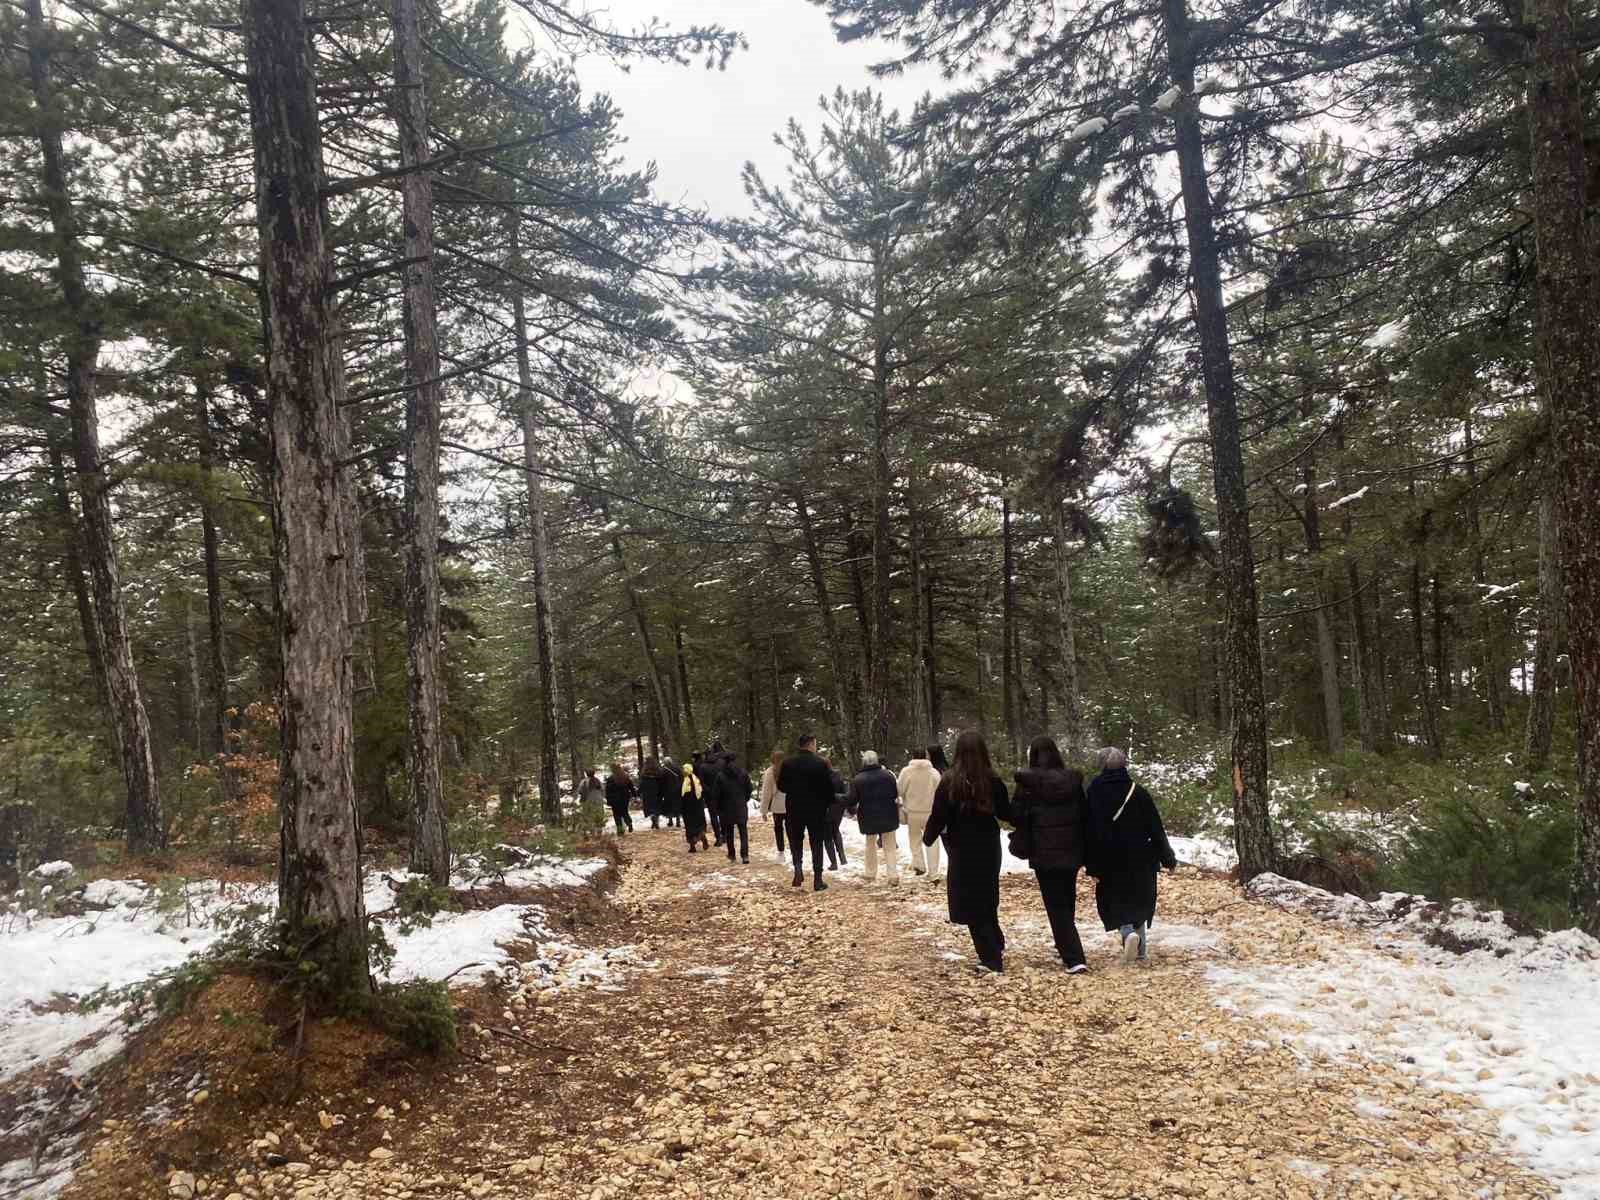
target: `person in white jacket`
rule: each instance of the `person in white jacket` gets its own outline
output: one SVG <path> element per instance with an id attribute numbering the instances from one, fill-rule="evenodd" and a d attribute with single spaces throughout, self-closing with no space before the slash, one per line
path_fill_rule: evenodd
<path id="1" fill-rule="evenodd" d="M 785 840 L 786 803 L 785 794 L 776 787 L 777 774 L 783 763 L 783 755 L 775 751 L 771 756 L 770 764 L 764 771 L 761 778 L 759 796 L 763 820 L 772 820 L 775 832 L 777 859 L 780 863 L 786 861 Z"/>
<path id="2" fill-rule="evenodd" d="M 931 748 L 914 758 L 897 775 L 897 788 L 901 809 L 907 824 L 911 850 L 912 867 L 916 875 L 938 878 L 940 863 L 940 845 L 938 841 L 925 849 L 923 845 L 923 832 L 933 805 L 933 798 L 941 778 L 939 770 L 932 765 L 931 756 L 936 747 Z"/>

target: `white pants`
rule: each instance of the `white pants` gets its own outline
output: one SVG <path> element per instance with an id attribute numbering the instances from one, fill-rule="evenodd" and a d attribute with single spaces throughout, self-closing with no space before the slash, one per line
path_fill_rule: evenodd
<path id="1" fill-rule="evenodd" d="M 923 837 L 928 814 L 907 813 L 907 817 L 910 851 L 909 855 L 913 869 L 926 872 L 931 876 L 937 876 L 939 872 L 941 853 L 941 842 L 937 838 L 933 845 L 925 848 L 923 844 Z"/>
<path id="2" fill-rule="evenodd" d="M 892 830 L 880 835 L 866 835 L 864 870 L 865 879 L 870 882 L 876 878 L 878 862 L 878 838 L 882 837 L 888 879 L 892 882 L 899 882 L 898 860 L 897 831 Z"/>

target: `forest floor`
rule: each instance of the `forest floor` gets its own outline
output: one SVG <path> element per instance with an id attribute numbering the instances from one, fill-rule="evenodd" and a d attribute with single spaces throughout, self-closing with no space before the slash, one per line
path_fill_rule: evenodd
<path id="1" fill-rule="evenodd" d="M 1556 1196 L 1557 1187 L 1513 1159 L 1490 1111 L 1469 1096 L 1428 1085 L 1399 1061 L 1347 1064 L 1298 1052 L 1281 1021 L 1220 1006 L 1207 974 L 1220 969 L 1286 969 L 1337 957 L 1358 932 L 1248 899 L 1223 876 L 1185 868 L 1164 883 L 1149 967 L 1124 967 L 1103 933 L 1089 939 L 1090 974 L 1067 977 L 1056 958 L 1032 876 L 1005 876 L 1001 916 L 1009 941 L 1005 975 L 976 974 L 966 931 L 945 922 L 943 886 L 905 873 L 900 886 L 863 882 L 855 863 L 822 893 L 791 888 L 789 869 L 775 862 L 769 826 L 754 824 L 752 864 L 732 866 L 721 853 L 688 855 L 678 832 L 641 830 L 623 840 L 624 867 L 606 912 L 574 913 L 565 933 L 629 947 L 628 966 L 597 985 L 527 996 L 482 987 L 467 994 L 462 1059 L 347 1076 L 314 1068 L 301 1104 L 224 1130 L 186 1164 L 178 1141 L 157 1155 L 138 1119 L 103 1127 L 66 1196 L 75 1200 L 165 1196 L 341 1198 L 797 1197 Z M 1322 985 L 1330 1003 L 1363 1006 L 1362 980 Z M 1093 911 L 1085 886 L 1079 913 Z"/>

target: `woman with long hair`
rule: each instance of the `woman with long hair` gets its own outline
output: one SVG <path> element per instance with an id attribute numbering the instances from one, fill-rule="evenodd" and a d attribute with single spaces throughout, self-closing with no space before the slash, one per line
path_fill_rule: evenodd
<path id="1" fill-rule="evenodd" d="M 770 765 L 763 771 L 760 787 L 761 813 L 764 821 L 771 820 L 774 826 L 778 861 L 783 863 L 787 860 L 785 836 L 786 795 L 776 787 L 777 776 L 783 765 L 784 757 L 780 751 L 773 751 L 770 757 Z"/>
<path id="2" fill-rule="evenodd" d="M 626 767 L 618 761 L 611 764 L 611 773 L 604 786 L 605 800 L 612 813 L 616 826 L 616 831 L 619 837 L 633 830 L 633 824 L 628 810 L 631 800 L 638 794 L 638 789 Z"/>
<path id="3" fill-rule="evenodd" d="M 1017 833 L 1012 852 L 1027 859 L 1035 873 L 1059 955 L 1070 974 L 1087 972 L 1084 950 L 1075 919 L 1076 878 L 1085 860 L 1087 804 L 1082 773 L 1067 767 L 1054 740 L 1040 736 L 1029 746 L 1028 767 L 1017 772 L 1012 804 Z"/>
<path id="4" fill-rule="evenodd" d="M 950 922 L 967 925 L 982 968 L 1002 972 L 1005 938 L 998 921 L 1001 855 L 999 822 L 1013 820 L 1007 789 L 993 768 L 987 745 L 979 733 L 969 730 L 959 735 L 950 769 L 941 775 L 923 834 L 923 844 L 930 847 L 942 836 L 947 859 L 947 891 Z"/>

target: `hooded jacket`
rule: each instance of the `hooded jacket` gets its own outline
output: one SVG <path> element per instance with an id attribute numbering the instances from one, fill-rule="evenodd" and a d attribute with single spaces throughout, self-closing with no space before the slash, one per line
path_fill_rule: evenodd
<path id="1" fill-rule="evenodd" d="M 897 778 L 897 789 L 900 800 L 908 815 L 920 817 L 925 820 L 932 809 L 933 800 L 940 778 L 940 773 L 926 757 L 913 758 L 900 772 Z"/>
<path id="2" fill-rule="evenodd" d="M 1030 866 L 1036 871 L 1053 870 L 1076 870 L 1084 864 L 1086 852 L 1087 803 L 1082 774 L 1075 770 L 1052 768 L 1028 768 L 1016 772 L 1017 785 L 1012 798 L 1016 828 L 1024 833 Z"/>

